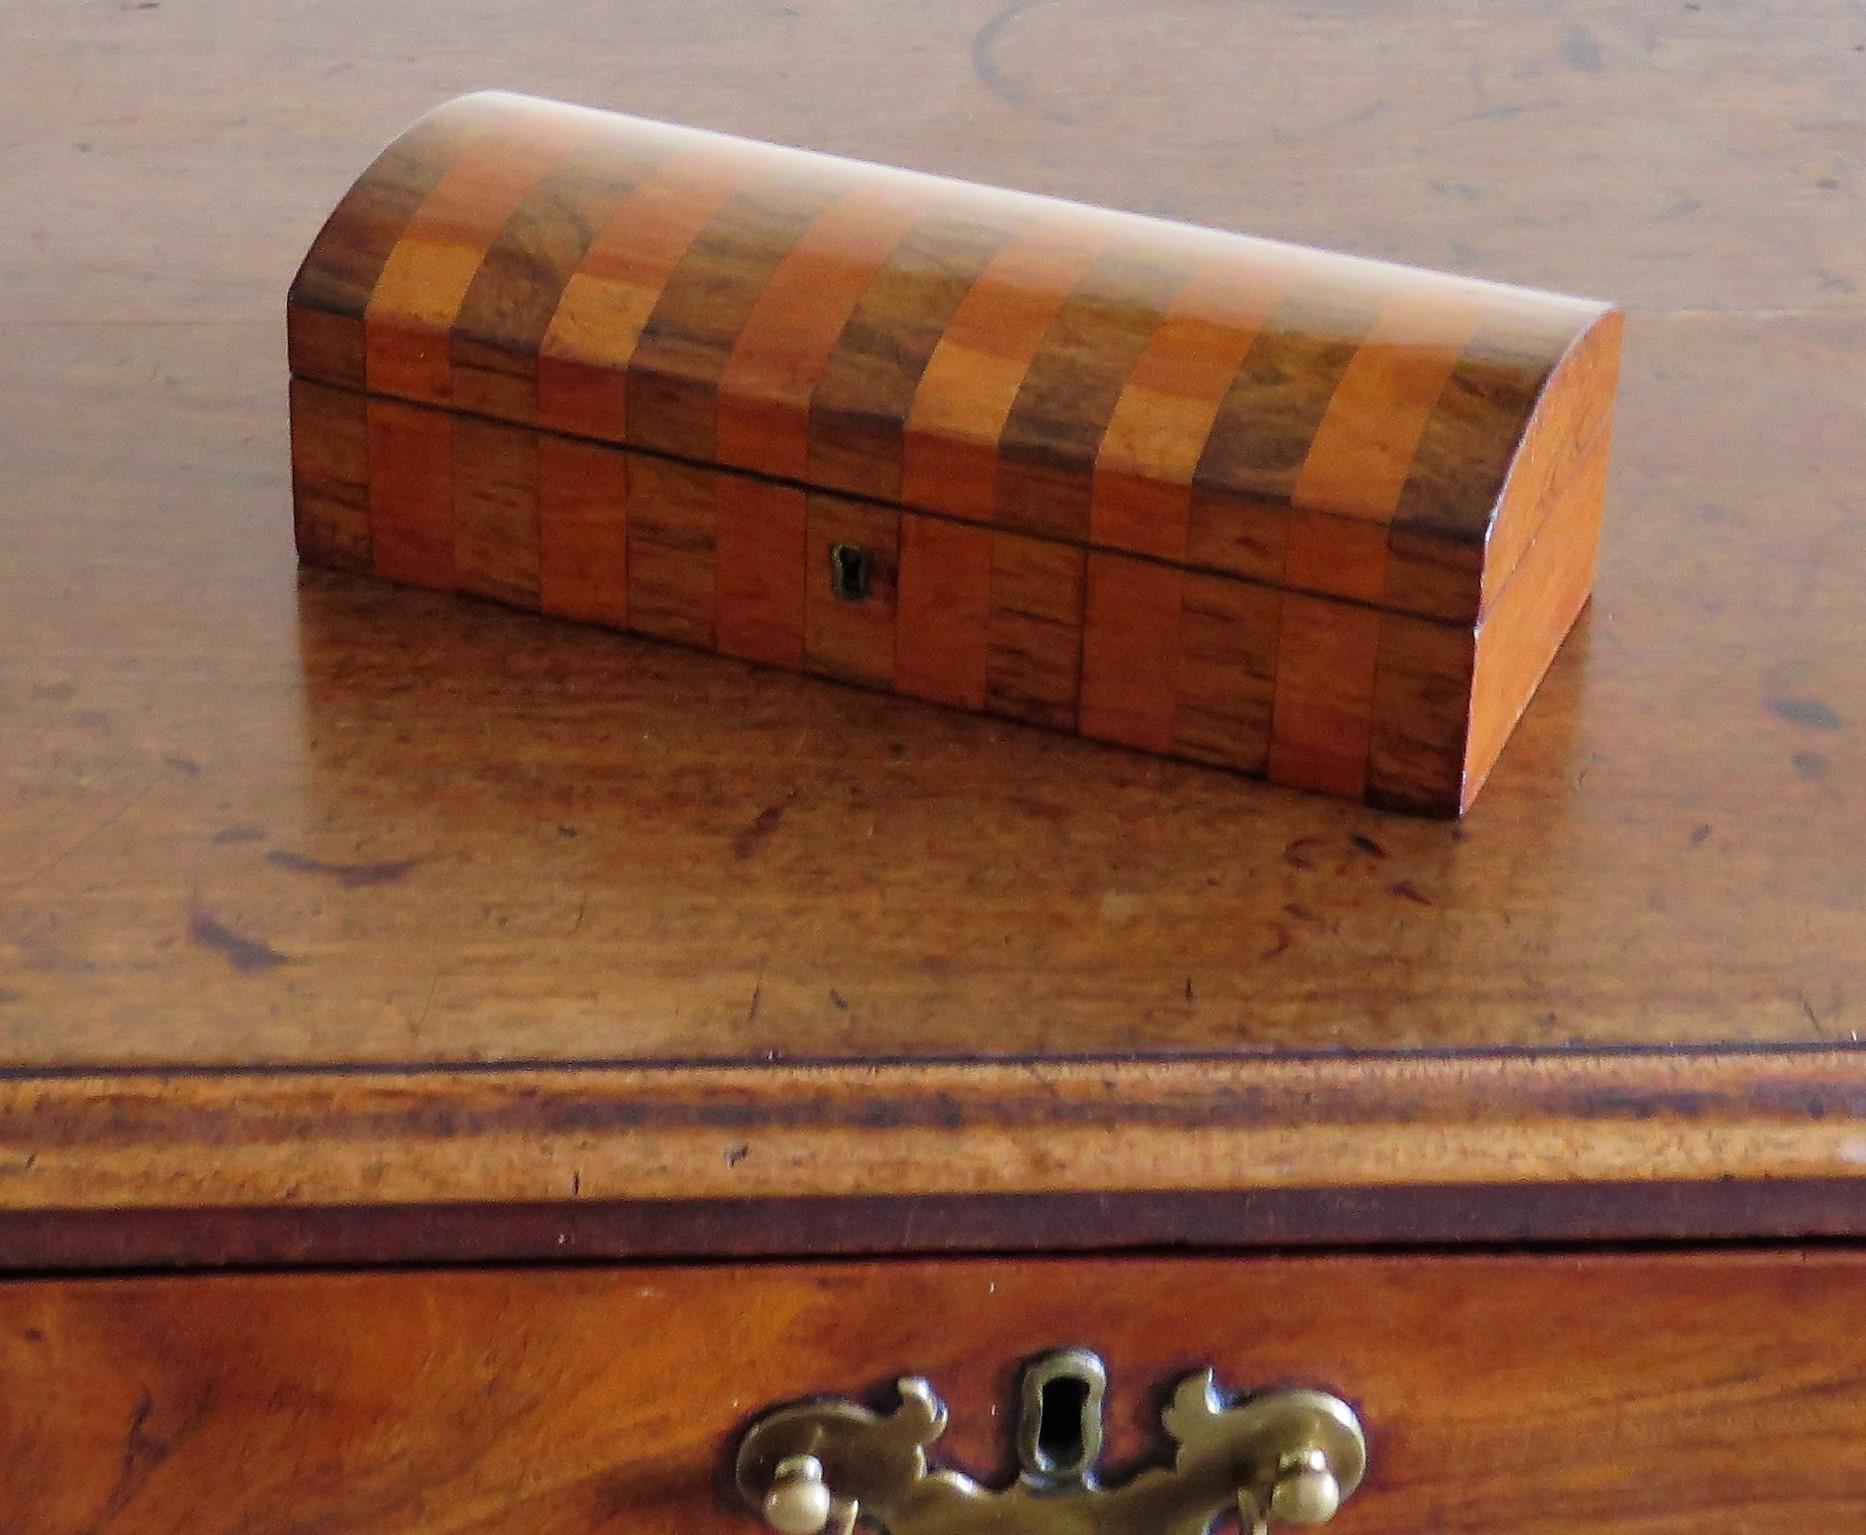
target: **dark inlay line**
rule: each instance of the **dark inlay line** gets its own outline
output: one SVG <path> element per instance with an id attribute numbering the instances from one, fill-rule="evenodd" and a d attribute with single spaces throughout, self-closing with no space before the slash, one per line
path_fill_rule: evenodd
<path id="1" fill-rule="evenodd" d="M 1334 391 L 1377 316 L 1378 300 L 1342 291 L 1338 277 L 1302 283 L 1278 305 L 1250 348 L 1217 413 L 1194 475 L 1195 489 L 1287 504 Z"/>
<path id="2" fill-rule="evenodd" d="M 481 101 L 470 99 L 441 107 L 415 124 L 368 168 L 342 200 L 317 236 L 292 286 L 289 302 L 360 319 L 386 260 L 409 221 L 465 148 L 510 116 Z"/>
<path id="3" fill-rule="evenodd" d="M 1577 328 L 1572 316 L 1549 317 L 1518 310 L 1487 317 L 1464 350 L 1426 426 L 1396 511 L 1393 525 L 1451 540 L 1481 542 L 1521 434 L 1498 432 L 1499 424 L 1513 419 L 1525 427 L 1539 395 Z"/>
<path id="4" fill-rule="evenodd" d="M 1575 329 L 1574 317 L 1540 315 L 1524 310 L 1499 310 L 1486 317 L 1464 350 L 1427 421 L 1388 531 L 1387 600 L 1404 609 L 1451 620 L 1474 620 L 1480 606 L 1486 535 L 1516 451 L 1541 393 Z M 1499 430 L 1513 420 L 1515 431 Z"/>
<path id="5" fill-rule="evenodd" d="M 1353 1251 L 1375 1247 L 1384 1256 L 1496 1250 L 1613 1254 L 1715 1240 L 1721 1251 L 1756 1251 L 1782 1241 L 1823 1243 L 1866 1236 L 1866 1185 L 1842 1177 L 1742 1181 L 1460 1184 L 1158 1193 L 983 1194 L 893 1197 L 812 1195 L 781 1199 L 558 1200 L 499 1203 L 0 1211 L 0 1268 L 12 1273 L 189 1266 L 636 1261 L 832 1258 L 856 1255 L 1012 1252 Z"/>
<path id="6" fill-rule="evenodd" d="M 604 133 L 578 147 L 524 199 L 484 257 L 456 317 L 449 340 L 454 398 L 461 406 L 526 425 L 536 419 L 535 384 L 538 352 L 566 287 L 596 237 L 625 198 L 667 159 L 668 147 Z"/>
<path id="7" fill-rule="evenodd" d="M 361 387 L 364 381 L 363 315 L 389 256 L 414 216 L 464 150 L 512 115 L 477 97 L 445 105 L 419 121 L 375 160 L 340 202 L 315 239 L 294 280 L 288 298 L 288 310 L 312 311 L 355 323 L 354 338 L 321 337 L 317 350 L 324 381 Z"/>
<path id="8" fill-rule="evenodd" d="M 901 492 L 904 428 L 922 374 L 956 310 L 987 264 L 1008 241 L 1010 231 L 932 212 L 899 243 L 845 324 L 811 402 L 809 474 L 821 486 L 898 505 Z"/>
<path id="9" fill-rule="evenodd" d="M 475 1078 L 589 1072 L 623 1072 L 668 1078 L 692 1071 L 767 1074 L 773 1070 L 860 1068 L 978 1067 L 983 1073 L 1037 1066 L 1067 1068 L 1203 1065 L 1214 1069 L 1244 1065 L 1276 1067 L 1350 1065 L 1413 1067 L 1421 1062 L 1530 1063 L 1561 1069 L 1623 1062 L 1781 1065 L 1780 1057 L 1815 1060 L 1817 1068 L 1791 1082 L 1787 1093 L 1815 1109 L 1812 1118 L 1825 1118 L 1831 1109 L 1823 1095 L 1851 1095 L 1846 1086 L 1833 1082 L 1827 1060 L 1866 1056 L 1866 1043 L 1842 1039 L 1731 1040 L 1706 1042 L 1590 1043 L 1557 1046 L 1488 1044 L 1367 1048 L 1300 1046 L 1248 1058 L 1218 1049 L 977 1055 L 883 1053 L 853 1056 L 798 1053 L 774 1062 L 762 1052 L 752 1056 L 528 1056 L 501 1060 L 394 1058 L 363 1061 L 335 1058 L 295 1061 L 206 1062 L 97 1060 L 54 1064 L 0 1063 L 0 1082 L 42 1082 L 108 1078 L 130 1081 L 200 1080 L 239 1081 L 322 1077 Z M 1716 1103 L 1736 1109 L 1752 1107 L 1744 1093 L 1721 1092 Z M 1626 1088 L 1623 1107 L 1629 1114 L 1639 1107 L 1639 1088 Z M 1762 1084 L 1743 1084 L 1752 1097 Z"/>
<path id="10" fill-rule="evenodd" d="M 1088 540 L 1096 454 L 1134 365 L 1161 324 L 1174 297 L 1195 272 L 1193 262 L 1152 262 L 1118 250 L 1103 255 L 1057 313 L 1026 373 L 1000 439 L 997 490 L 999 524 L 1081 541 Z"/>
<path id="11" fill-rule="evenodd" d="M 1086 556 L 1077 548 L 1015 534 L 999 534 L 994 541 L 987 650 L 986 706 L 989 711 L 1062 729 L 1075 729 L 1081 681 L 1082 639 L 1086 592 Z"/>
<path id="12" fill-rule="evenodd" d="M 630 442 L 703 461 L 717 459 L 717 389 L 733 349 L 758 298 L 787 252 L 836 199 L 837 189 L 828 177 L 814 174 L 806 179 L 741 192 L 731 197 L 695 239 L 671 275 L 643 329 L 628 366 L 628 422 Z"/>
<path id="13" fill-rule="evenodd" d="M 1174 749 L 1192 757 L 1262 776 L 1267 770 L 1281 622 L 1281 592 L 1242 580 L 1193 574 L 1185 582 L 1180 635 L 1180 676 L 1175 715 Z"/>

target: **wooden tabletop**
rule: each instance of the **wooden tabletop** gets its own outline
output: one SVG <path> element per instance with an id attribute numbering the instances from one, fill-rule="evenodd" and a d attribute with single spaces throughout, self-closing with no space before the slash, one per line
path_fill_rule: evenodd
<path id="1" fill-rule="evenodd" d="M 0 74 L 0 1089 L 0 1207 L 346 1202 L 658 1196 L 1460 1182 L 1842 1177 L 1866 1144 L 1847 1127 L 1866 1091 L 1866 565 L 1866 24 L 1851 3 L 1515 6 L 1042 3 L 696 5 L 689 0 L 448 10 L 357 0 L 274 7 L 23 3 Z M 282 318 L 285 285 L 327 210 L 385 140 L 430 104 L 490 84 L 1390 259 L 1618 300 L 1631 314 L 1600 586 L 1471 817 L 1423 822 L 566 624 L 297 569 L 291 550 Z M 1194 1099 L 1225 1133 L 1308 1137 L 1218 1144 L 1182 1135 Z M 921 1145 L 901 1125 L 954 1129 L 979 1115 L 996 1129 Z M 1377 1125 L 1388 1139 L 1344 1151 L 1342 1124 Z M 705 1113 L 735 1091 L 763 1108 Z"/>

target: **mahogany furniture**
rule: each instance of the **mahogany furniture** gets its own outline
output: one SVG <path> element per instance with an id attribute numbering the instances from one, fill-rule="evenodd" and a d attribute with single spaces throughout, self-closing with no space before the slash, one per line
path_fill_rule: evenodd
<path id="1" fill-rule="evenodd" d="M 1161 1394 L 1207 1367 L 1226 1390 L 1330 1392 L 1366 1429 L 1368 1471 L 1329 1527 L 1348 1535 L 1792 1535 L 1866 1528 L 1865 1060 L 1854 1037 L 1866 988 L 1866 621 L 1859 144 L 1866 36 L 1849 6 L 1270 6 L 699 4 L 452 10 L 334 0 L 300 9 L 26 4 L 1 55 L 0 509 L 0 1530 L 38 1535 L 355 1531 L 551 1535 L 759 1530 L 733 1480 L 739 1438 L 764 1407 L 821 1391 L 887 1410 L 897 1376 L 924 1375 L 951 1411 L 933 1459 L 1003 1489 L 1017 1460 L 1022 1361 L 1073 1345 L 1103 1359 L 1108 1483 L 1166 1453 Z M 297 565 L 279 303 L 326 210 L 414 112 L 487 82 L 1320 247 L 1624 301 L 1627 342 L 1596 594 L 1464 819 L 1424 819 L 489 604 Z"/>
<path id="2" fill-rule="evenodd" d="M 375 159 L 321 229 L 292 286 L 289 307 L 296 546 L 310 564 L 482 597 L 1230 767 L 1391 807 L 1454 813 L 1468 806 L 1586 597 L 1595 569 L 1622 317 L 1605 306 L 1023 195 L 505 93 L 483 91 L 435 108 Z"/>

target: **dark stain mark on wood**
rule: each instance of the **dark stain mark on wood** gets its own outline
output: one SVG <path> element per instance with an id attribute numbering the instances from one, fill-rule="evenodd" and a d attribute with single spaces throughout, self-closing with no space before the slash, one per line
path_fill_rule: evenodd
<path id="1" fill-rule="evenodd" d="M 138 1399 L 124 1437 L 117 1477 L 105 1501 L 103 1515 L 96 1527 L 106 1525 L 127 1508 L 150 1477 L 172 1453 L 174 1443 L 150 1433 L 148 1427 L 155 1405 L 152 1395 L 145 1389 Z"/>
<path id="2" fill-rule="evenodd" d="M 1292 841 L 1285 847 L 1285 859 L 1293 867 L 1307 871 L 1314 870 L 1313 853 L 1324 845 L 1326 839 L 1319 837 L 1302 837 Z"/>
<path id="3" fill-rule="evenodd" d="M 1813 729 L 1833 731 L 1842 728 L 1843 720 L 1831 707 L 1819 699 L 1803 696 L 1770 697 L 1767 704 L 1776 714 L 1792 723 Z"/>
<path id="4" fill-rule="evenodd" d="M 246 974 L 263 974 L 290 962 L 287 957 L 262 940 L 250 938 L 233 930 L 208 913 L 196 910 L 191 919 L 191 935 L 194 941 L 223 954 L 236 971 Z"/>
<path id="5" fill-rule="evenodd" d="M 1357 833 L 1352 836 L 1351 840 L 1354 847 L 1358 850 L 1376 859 L 1385 859 L 1388 855 L 1386 849 L 1379 843 L 1371 837 Z"/>
<path id="6" fill-rule="evenodd" d="M 20 994 L 8 988 L 0 987 L 0 1005 L 21 1001 L 22 999 Z"/>
<path id="7" fill-rule="evenodd" d="M 975 74 L 991 93 L 1013 106 L 1021 106 L 1027 101 L 1027 92 L 1003 73 L 996 61 L 995 49 L 1002 32 L 1019 16 L 1044 0 L 1013 0 L 985 22 L 975 35 L 971 47 L 971 58 Z"/>
<path id="8" fill-rule="evenodd" d="M 580 1170 L 573 1170 L 572 1187 L 572 1197 L 580 1197 L 581 1187 L 581 1179 Z"/>
<path id="9" fill-rule="evenodd" d="M 199 776 L 202 770 L 199 763 L 191 759 L 176 755 L 170 755 L 163 758 L 165 764 L 184 776 L 191 778 Z"/>
<path id="10" fill-rule="evenodd" d="M 830 988 L 827 994 L 829 1000 L 836 1009 L 846 1012 L 849 1008 L 849 1004 L 839 991 L 834 988 Z"/>
<path id="11" fill-rule="evenodd" d="M 291 872 L 332 878 L 345 888 L 357 888 L 402 882 L 419 863 L 417 859 L 377 862 L 332 863 L 284 850 L 274 850 L 266 854 L 266 862 Z"/>
<path id="12" fill-rule="evenodd" d="M 1464 122 L 1487 121 L 1502 121 L 1520 115 L 1527 109 L 1519 104 L 1498 104 L 1465 115 L 1457 121 Z"/>
<path id="13" fill-rule="evenodd" d="M 1436 904 L 1410 881 L 1401 880 L 1389 886 L 1390 893 L 1402 899 L 1424 906 L 1431 906 Z"/>
<path id="14" fill-rule="evenodd" d="M 212 842 L 216 845 L 226 845 L 255 842 L 262 839 L 265 835 L 263 827 L 241 824 L 224 827 L 213 835 Z"/>
<path id="15" fill-rule="evenodd" d="M 1590 30 L 1578 21 L 1571 21 L 1563 29 L 1560 46 L 1564 58 L 1573 69 L 1588 73 L 1602 73 L 1606 67 L 1599 43 Z"/>
<path id="16" fill-rule="evenodd" d="M 735 1167 L 749 1155 L 749 1146 L 744 1143 L 738 1143 L 728 1148 L 725 1153 L 725 1160 L 728 1167 Z"/>
<path id="17" fill-rule="evenodd" d="M 29 935 L 20 940 L 20 946 L 26 957 L 27 968 L 46 973 L 80 976 L 95 974 L 102 968 L 98 963 L 90 959 L 64 951 Z"/>
<path id="18" fill-rule="evenodd" d="M 732 849 L 735 859 L 743 861 L 754 857 L 782 823 L 786 807 L 782 803 L 765 806 L 753 820 L 733 836 Z"/>
<path id="19" fill-rule="evenodd" d="M 867 1130 L 1028 1126 L 1036 1113 L 1048 1124 L 1086 1125 L 1116 1133 L 1129 1124 L 1193 1131 L 1215 1126 L 1314 1125 L 1324 1108 L 1329 1124 L 1408 1123 L 1444 1108 L 1428 1088 L 1396 1098 L 1384 1087 L 1319 1096 L 1307 1076 L 1271 1085 L 1218 1080 L 1159 1099 L 1125 1097 L 1105 1083 L 1099 1096 L 940 1090 L 919 1098 L 867 1092 L 800 1092 L 785 1098 L 725 1094 L 715 1086 L 648 1100 L 595 1093 L 561 1097 L 536 1092 L 475 1103 L 422 1103 L 418 1097 L 348 1114 L 268 1105 L 236 1097 L 190 1109 L 190 1143 L 218 1148 L 327 1137 L 335 1125 L 359 1141 L 394 1137 L 429 1142 L 437 1139 L 610 1134 L 652 1130 L 704 1130 L 730 1142 L 743 1135 L 805 1128 Z M 1633 1080 L 1554 1086 L 1534 1099 L 1535 1113 L 1586 1120 L 1760 1118 L 1796 1123 L 1866 1117 L 1866 1082 L 1830 1080 L 1827 1051 L 1812 1053 L 1809 1069 L 1771 1081 L 1718 1081 L 1691 1088 L 1652 1087 Z M 149 1125 L 172 1115 L 172 1106 L 155 1096 L 115 1100 L 107 1121 L 79 1112 L 45 1113 L 40 1105 L 0 1119 L 0 1130 L 66 1151 L 148 1144 Z"/>
<path id="20" fill-rule="evenodd" d="M 1432 190 L 1442 196 L 1454 196 L 1467 203 L 1474 205 L 1483 202 L 1488 194 L 1483 187 L 1467 182 L 1451 182 L 1440 180 L 1433 180 L 1428 183 Z"/>
<path id="21" fill-rule="evenodd" d="M 1329 124 L 1324 130 L 1324 134 L 1333 134 L 1347 128 L 1380 118 L 1390 110 L 1389 103 L 1384 99 L 1376 98 L 1361 108 Z"/>
<path id="22" fill-rule="evenodd" d="M 1196 994 L 1192 978 L 1188 977 L 1184 983 L 1183 993 L 1185 1001 L 1189 1003 L 1196 1001 Z"/>
<path id="23" fill-rule="evenodd" d="M 1711 823 L 1700 823 L 1693 828 L 1690 837 L 1690 844 L 1694 847 L 1703 845 L 1710 838 L 1713 829 Z"/>
<path id="24" fill-rule="evenodd" d="M 1806 779 L 1818 779 L 1826 774 L 1830 765 L 1829 759 L 1822 753 L 1808 751 L 1794 753 L 1790 761 L 1797 774 Z"/>

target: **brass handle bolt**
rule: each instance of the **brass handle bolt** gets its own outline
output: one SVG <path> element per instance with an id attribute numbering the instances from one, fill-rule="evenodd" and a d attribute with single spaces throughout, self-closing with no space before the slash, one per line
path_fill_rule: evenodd
<path id="1" fill-rule="evenodd" d="M 1330 1522 L 1342 1504 L 1342 1489 L 1323 1449 L 1312 1448 L 1285 1456 L 1279 1465 L 1269 1502 L 1270 1518 L 1304 1526 L 1313 1526 Z"/>
<path id="2" fill-rule="evenodd" d="M 824 1481 L 821 1463 L 811 1455 L 789 1457 L 777 1466 L 771 1489 L 764 1500 L 762 1512 L 767 1523 L 780 1535 L 820 1535 L 828 1523 L 832 1507 L 832 1496 Z"/>

